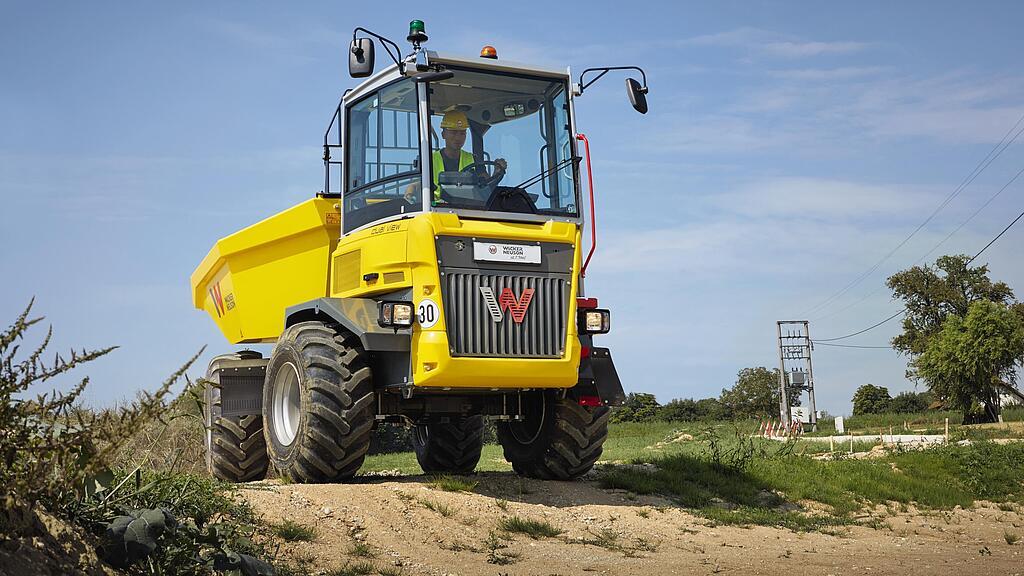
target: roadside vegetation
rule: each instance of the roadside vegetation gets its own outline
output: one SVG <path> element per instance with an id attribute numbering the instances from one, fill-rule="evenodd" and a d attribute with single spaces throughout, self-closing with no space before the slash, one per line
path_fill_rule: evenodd
<path id="1" fill-rule="evenodd" d="M 202 449 L 201 407 L 196 404 L 195 384 L 188 383 L 182 395 L 172 398 L 171 387 L 185 376 L 195 357 L 168 378 L 154 393 L 141 392 L 135 401 L 115 408 L 94 411 L 83 407 L 80 400 L 88 384 L 87 377 L 64 385 L 65 392 L 36 390 L 40 386 L 66 383 L 75 369 L 111 352 L 114 348 L 49 355 L 50 330 L 34 345 L 26 342 L 42 319 L 30 317 L 31 304 L 0 337 L 0 564 L 18 573 L 76 573 L 114 567 L 127 574 L 194 575 L 230 572 L 251 576 L 273 574 L 271 535 L 245 502 L 233 497 L 233 488 L 197 471 L 195 452 Z"/>

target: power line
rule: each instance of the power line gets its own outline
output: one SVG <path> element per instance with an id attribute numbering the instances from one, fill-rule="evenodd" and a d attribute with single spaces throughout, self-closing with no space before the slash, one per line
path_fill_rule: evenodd
<path id="1" fill-rule="evenodd" d="M 1004 191 L 1024 173 L 1024 167 L 1005 184 L 991 196 L 977 209 L 967 218 L 964 220 L 953 230 L 914 263 L 914 267 L 926 259 L 936 250 L 958 232 L 967 224 L 989 205 Z M 823 320 L 839 314 L 863 302 L 880 291 L 886 285 L 882 284 L 859 299 L 835 311 L 818 318 L 818 320 Z"/>
<path id="2" fill-rule="evenodd" d="M 1017 129 L 1024 120 L 1023 114 L 988 154 L 982 159 L 962 182 L 943 201 L 932 213 L 895 247 L 867 270 L 841 289 L 824 300 L 806 311 L 801 315 L 809 315 L 824 307 L 847 292 L 872 274 L 886 261 L 908 242 L 969 185 L 993 162 L 1024 132 L 1024 128 Z M 1006 141 L 1016 129 L 1017 131 L 1010 140 Z"/>
<path id="3" fill-rule="evenodd" d="M 825 343 L 849 338 L 864 333 L 880 326 L 888 322 L 907 311 L 906 306 L 904 308 L 885 319 L 873 325 L 859 331 L 839 337 L 815 340 L 816 343 Z M 979 251 L 967 261 L 968 264 L 972 262 L 982 254 L 1000 238 L 1013 226 L 1024 217 L 1024 211 L 1023 211 L 1014 219 Z"/>
<path id="4" fill-rule="evenodd" d="M 937 244 L 927 253 L 915 262 L 915 266 L 927 258 L 937 249 L 959 231 L 993 201 L 1008 187 L 1024 173 L 1024 168 L 1022 168 L 1003 186 L 994 194 L 980 207 Z"/>
<path id="5" fill-rule="evenodd" d="M 818 343 L 822 343 L 845 339 L 864 333 L 880 326 L 888 322 L 906 312 L 906 306 L 904 308 L 883 320 L 869 327 L 853 333 L 838 337 L 826 339 L 820 339 L 814 341 Z"/>
<path id="6" fill-rule="evenodd" d="M 812 342 L 817 345 L 837 347 L 847 348 L 868 349 L 892 349 L 892 346 L 879 346 L 857 345 L 852 345 L 831 343 L 814 340 Z"/>
<path id="7" fill-rule="evenodd" d="M 981 250 L 972 257 L 968 262 L 969 263 L 976 259 L 983 253 L 1007 231 L 1023 217 L 1024 217 L 1024 211 L 1023 211 L 1009 224 Z"/>

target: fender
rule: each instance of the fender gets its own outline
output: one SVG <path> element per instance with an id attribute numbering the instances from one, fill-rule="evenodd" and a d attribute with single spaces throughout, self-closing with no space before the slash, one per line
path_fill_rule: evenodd
<path id="1" fill-rule="evenodd" d="M 378 323 L 378 300 L 371 298 L 354 298 L 321 298 L 286 308 L 285 317 L 285 328 L 297 323 L 312 320 L 336 322 L 355 335 L 359 337 L 365 350 L 372 352 L 411 352 L 411 328 L 391 328 L 381 327 Z M 404 298 L 393 298 L 398 301 Z M 392 300 L 389 297 L 382 300 Z"/>
<path id="2" fill-rule="evenodd" d="M 611 358 L 610 350 L 606 348 L 591 348 L 590 355 L 581 359 L 579 384 L 573 389 L 574 398 L 586 395 L 599 397 L 604 406 L 620 406 L 624 404 L 626 395 Z"/>

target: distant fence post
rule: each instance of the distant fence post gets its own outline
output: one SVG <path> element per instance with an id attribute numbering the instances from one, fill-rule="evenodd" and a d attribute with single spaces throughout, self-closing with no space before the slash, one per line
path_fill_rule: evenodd
<path id="1" fill-rule="evenodd" d="M 944 441 L 948 444 L 949 440 L 949 421 L 948 417 L 944 419 L 946 420 L 945 421 Z"/>

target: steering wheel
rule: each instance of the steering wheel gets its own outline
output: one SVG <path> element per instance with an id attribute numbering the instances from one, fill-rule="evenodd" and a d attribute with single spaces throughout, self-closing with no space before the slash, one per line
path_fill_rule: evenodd
<path id="1" fill-rule="evenodd" d="M 487 160 L 472 163 L 464 167 L 460 172 L 473 172 L 486 171 L 488 167 L 493 167 L 493 172 L 488 176 L 480 175 L 479 185 L 490 188 L 496 186 L 504 176 L 505 172 L 499 168 L 495 161 Z"/>

